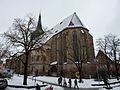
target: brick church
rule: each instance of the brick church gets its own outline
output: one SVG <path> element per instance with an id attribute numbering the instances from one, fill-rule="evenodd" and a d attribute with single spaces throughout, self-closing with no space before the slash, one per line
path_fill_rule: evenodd
<path id="1" fill-rule="evenodd" d="M 29 64 L 29 73 L 36 71 L 38 72 L 38 74 L 44 75 L 50 74 L 48 75 L 58 76 L 56 75 L 69 76 L 74 77 L 76 75 L 74 74 L 78 72 L 76 65 L 78 63 L 82 63 L 83 78 L 84 76 L 88 77 L 89 74 L 90 76 L 92 72 L 91 72 L 93 68 L 91 67 L 91 63 L 94 61 L 95 55 L 94 51 L 93 38 L 89 31 L 83 24 L 75 12 L 73 14 L 63 20 L 52 28 L 51 28 L 49 33 L 45 40 L 43 45 L 39 48 L 36 49 L 32 51 L 31 52 Z M 88 68 L 92 69 L 88 71 Z"/>
<path id="2" fill-rule="evenodd" d="M 60 75 L 68 77 L 76 77 L 78 72 L 77 65 L 81 65 L 82 71 L 82 77 L 90 78 L 96 70 L 96 64 L 94 64 L 95 55 L 94 51 L 93 38 L 88 29 L 84 26 L 82 22 L 79 18 L 76 13 L 73 13 L 73 14 L 69 16 L 50 29 L 50 31 L 46 37 L 44 41 L 44 44 L 38 48 L 35 49 L 31 51 L 29 57 L 29 61 L 28 70 L 29 74 L 32 74 L 33 72 L 37 72 L 38 75 L 45 75 L 60 76 Z M 21 62 L 19 61 L 17 61 L 15 66 L 14 67 L 15 71 L 22 74 L 23 72 L 23 66 Z M 24 55 L 19 56 L 23 59 L 24 59 Z M 38 22 L 40 22 L 39 20 Z"/>

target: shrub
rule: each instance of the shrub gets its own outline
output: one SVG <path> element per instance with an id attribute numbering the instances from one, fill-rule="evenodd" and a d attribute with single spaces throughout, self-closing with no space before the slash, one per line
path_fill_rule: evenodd
<path id="1" fill-rule="evenodd" d="M 94 81 L 100 81 L 106 78 L 108 78 L 107 70 L 103 68 L 100 68 L 99 70 L 94 73 L 94 77 L 92 77 L 96 80 Z"/>
<path id="2" fill-rule="evenodd" d="M 0 78 L 11 78 L 12 75 L 4 72 L 0 72 Z"/>

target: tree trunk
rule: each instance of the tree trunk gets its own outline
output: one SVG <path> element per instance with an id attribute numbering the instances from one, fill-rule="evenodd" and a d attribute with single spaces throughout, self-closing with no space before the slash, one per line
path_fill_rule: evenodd
<path id="1" fill-rule="evenodd" d="M 80 68 L 79 73 L 79 77 L 80 75 L 79 82 L 82 82 L 82 77 L 81 73 L 82 75 L 81 70 Z"/>
<path id="2" fill-rule="evenodd" d="M 81 61 L 79 68 L 78 72 L 79 70 L 79 77 L 80 75 L 79 82 L 82 82 L 82 63 Z"/>
<path id="3" fill-rule="evenodd" d="M 107 63 L 107 68 L 108 76 L 109 80 L 111 78 L 110 75 L 111 75 L 110 70 L 110 68 L 108 64 Z"/>
<path id="4" fill-rule="evenodd" d="M 117 61 L 115 59 L 115 63 L 116 75 L 117 80 L 119 80 L 118 72 Z"/>
<path id="5" fill-rule="evenodd" d="M 118 66 L 117 68 L 118 63 L 117 65 L 116 55 L 116 51 L 114 49 L 113 53 L 114 51 L 114 57 L 115 63 L 116 75 L 117 80 L 119 80 L 118 71 Z"/>
<path id="6" fill-rule="evenodd" d="M 24 68 L 25 66 L 24 70 L 24 74 L 23 85 L 27 85 L 27 77 L 28 65 L 28 57 L 29 53 L 27 51 L 26 54 L 26 58 Z"/>

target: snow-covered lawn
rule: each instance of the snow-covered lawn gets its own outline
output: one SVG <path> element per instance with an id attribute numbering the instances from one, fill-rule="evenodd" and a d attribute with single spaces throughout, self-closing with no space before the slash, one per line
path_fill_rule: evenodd
<path id="1" fill-rule="evenodd" d="M 23 81 L 23 77 L 22 76 L 14 75 L 12 78 L 7 80 L 8 81 L 8 85 L 18 85 L 22 86 Z M 35 80 L 29 79 L 28 79 L 27 83 L 28 85 L 26 86 L 35 86 L 38 82 L 39 85 L 43 85 L 43 83 L 38 81 L 35 82 Z M 35 88 L 31 89 L 19 88 L 16 89 L 16 88 L 7 87 L 5 90 L 35 90 Z M 54 90 L 65 90 L 61 87 L 57 86 L 53 86 Z M 49 86 L 43 87 L 42 86 L 41 90 L 46 90 L 44 89 L 48 87 L 51 85 L 46 84 Z M 50 78 L 48 77 L 47 79 L 47 77 L 41 80 L 49 80 L 50 82 Z M 38 76 L 41 78 L 42 78 L 42 76 Z M 53 80 L 51 77 L 51 82 Z M 33 77 L 28 77 L 31 78 Z M 46 85 L 45 82 L 44 84 Z M 34 77 L 33 79 L 35 79 Z M 54 80 L 55 80 L 55 79 L 54 78 Z"/>
<path id="2" fill-rule="evenodd" d="M 78 82 L 79 87 L 84 88 L 96 88 L 96 86 L 91 86 L 91 84 L 97 83 L 99 82 L 96 82 L 92 79 L 83 79 L 83 83 L 80 83 Z M 58 84 L 58 77 L 50 77 L 44 76 L 42 77 L 37 77 L 36 79 L 44 81 L 49 82 L 56 84 Z M 74 79 L 72 79 L 72 87 L 74 87 Z M 65 78 L 67 83 L 68 85 L 68 78 Z M 62 83 L 63 83 L 63 82 L 62 81 Z"/>
<path id="3" fill-rule="evenodd" d="M 104 82 L 99 82 L 95 81 L 92 79 L 83 79 L 83 83 L 78 83 L 78 86 L 81 88 L 100 88 L 100 90 L 106 90 L 104 89 L 100 86 L 91 86 L 91 84 L 101 84 Z M 8 79 L 8 84 L 11 85 L 22 85 L 23 79 L 23 77 L 21 76 L 15 75 L 10 79 Z M 58 77 L 52 77 L 44 76 L 43 76 L 36 77 L 37 81 L 38 80 L 44 81 L 56 84 L 58 84 Z M 31 79 L 28 79 L 28 86 L 33 86 L 37 84 L 38 82 L 39 85 L 43 85 L 43 83 L 38 81 L 34 82 L 36 81 Z M 54 90 L 65 90 L 63 88 L 58 86 L 52 85 Z M 120 85 L 120 82 L 119 84 L 111 85 L 112 86 L 115 88 L 111 89 L 113 90 L 120 90 L 120 87 L 115 87 L 114 86 Z M 35 88 L 31 89 L 26 89 L 22 88 L 22 89 L 21 88 L 17 88 L 17 90 L 30 90 L 35 90 Z M 16 90 L 16 88 L 7 87 L 5 90 Z M 115 79 L 112 79 L 108 81 L 112 82 L 115 82 L 117 80 Z M 40 90 L 45 90 L 46 87 L 51 86 L 47 84 L 48 86 L 40 88 L 42 89 Z M 74 85 L 74 79 L 72 79 L 72 88 Z M 69 79 L 65 78 L 67 83 L 68 85 L 68 80 Z M 32 78 L 33 77 L 29 76 L 28 78 Z M 35 76 L 34 78 L 32 79 L 35 79 Z M 44 83 L 45 84 L 46 86 L 46 83 Z"/>

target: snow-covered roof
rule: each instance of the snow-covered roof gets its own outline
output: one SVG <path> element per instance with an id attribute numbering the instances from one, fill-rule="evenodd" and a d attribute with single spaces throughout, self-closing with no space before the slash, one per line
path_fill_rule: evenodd
<path id="1" fill-rule="evenodd" d="M 74 14 L 73 14 L 66 18 L 62 21 L 56 25 L 50 30 L 55 34 L 59 32 L 68 27 L 83 27 L 83 25 L 81 21 L 75 12 Z"/>
<path id="2" fill-rule="evenodd" d="M 66 28 L 73 27 L 84 27 L 84 26 L 79 18 L 76 13 L 73 13 L 73 14 L 66 18 L 62 21 L 49 30 L 51 32 L 48 32 L 48 36 L 46 37 L 45 42 L 49 40 L 51 37 L 60 32 Z"/>

